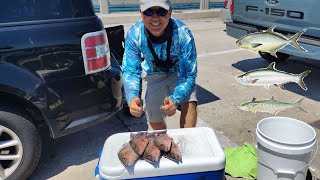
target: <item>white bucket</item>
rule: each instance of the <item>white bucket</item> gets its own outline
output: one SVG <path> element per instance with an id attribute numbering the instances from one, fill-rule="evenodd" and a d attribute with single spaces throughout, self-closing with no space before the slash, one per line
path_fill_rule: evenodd
<path id="1" fill-rule="evenodd" d="M 316 143 L 316 132 L 311 126 L 301 121 L 292 118 L 284 117 L 269 117 L 260 121 L 257 125 L 256 133 L 258 145 L 258 165 L 257 180 L 305 180 L 309 163 L 311 162 L 310 157 Z M 316 151 L 314 155 L 315 157 Z"/>

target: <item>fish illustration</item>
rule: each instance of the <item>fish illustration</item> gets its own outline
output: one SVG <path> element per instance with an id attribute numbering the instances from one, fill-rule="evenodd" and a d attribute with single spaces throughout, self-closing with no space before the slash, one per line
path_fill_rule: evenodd
<path id="1" fill-rule="evenodd" d="M 306 113 L 309 113 L 301 107 L 300 104 L 304 98 L 304 97 L 301 98 L 297 101 L 293 103 L 283 102 L 275 100 L 273 96 L 269 99 L 265 100 L 256 100 L 256 98 L 253 98 L 251 102 L 247 102 L 242 104 L 237 107 L 238 109 L 246 111 L 250 111 L 256 114 L 256 112 L 264 112 L 273 113 L 275 116 L 279 111 L 294 107 Z"/>
<path id="2" fill-rule="evenodd" d="M 146 148 L 148 144 L 148 141 L 146 137 L 147 133 L 148 132 L 140 132 L 142 133 L 138 133 L 134 135 L 131 134 L 132 138 L 133 137 L 131 141 L 130 139 L 130 144 L 132 148 L 135 152 L 137 155 L 141 156 Z"/>
<path id="3" fill-rule="evenodd" d="M 131 147 L 129 143 L 127 143 L 123 145 L 121 149 L 120 149 L 118 153 L 118 157 L 122 164 L 126 167 L 131 166 L 138 158 L 139 157 L 134 151 Z"/>
<path id="4" fill-rule="evenodd" d="M 304 29 L 294 35 L 289 39 L 285 36 L 279 33 L 273 31 L 276 26 L 273 26 L 266 30 L 266 31 L 251 33 L 242 37 L 238 40 L 237 40 L 236 44 L 238 47 L 256 51 L 268 52 L 272 55 L 277 58 L 276 52 L 277 52 L 287 45 L 289 44 L 295 48 L 299 50 L 307 52 L 304 48 L 299 45 L 297 41 L 300 37 L 306 30 L 307 29 Z"/>
<path id="5" fill-rule="evenodd" d="M 164 152 L 166 152 L 170 151 L 171 146 L 172 138 L 170 137 L 166 134 L 158 134 L 160 135 L 156 135 L 156 137 L 154 141 L 154 145 L 160 150 Z"/>
<path id="6" fill-rule="evenodd" d="M 244 85 L 260 86 L 264 86 L 268 90 L 270 85 L 276 85 L 282 89 L 284 89 L 284 84 L 288 83 L 293 82 L 297 83 L 302 89 L 307 90 L 307 88 L 303 80 L 311 71 L 307 70 L 299 74 L 295 74 L 289 73 L 282 71 L 277 70 L 275 67 L 275 62 L 272 62 L 267 68 L 263 68 L 250 71 L 236 77 L 236 80 L 240 83 Z"/>

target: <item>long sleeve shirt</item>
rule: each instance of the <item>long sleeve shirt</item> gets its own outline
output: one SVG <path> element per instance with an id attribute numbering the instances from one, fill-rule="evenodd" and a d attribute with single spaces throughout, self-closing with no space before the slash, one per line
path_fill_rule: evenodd
<path id="1" fill-rule="evenodd" d="M 177 19 L 171 18 L 173 26 L 172 42 L 170 49 L 170 57 L 172 61 L 178 60 L 176 65 L 168 70 L 171 72 L 177 72 L 180 80 L 174 90 L 173 94 L 168 97 L 172 99 L 176 106 L 180 104 L 193 90 L 195 86 L 197 73 L 197 54 L 193 36 L 189 28 L 181 21 Z M 141 73 L 143 69 L 148 75 L 161 74 L 166 72 L 153 71 L 153 62 L 154 58 L 148 45 L 142 20 L 140 20 L 128 30 L 125 41 L 125 51 L 123 59 L 123 81 L 127 102 L 130 103 L 132 99 L 139 96 Z M 167 57 L 167 42 L 165 42 L 160 44 L 152 43 L 152 45 L 156 54 L 160 60 L 166 61 Z"/>

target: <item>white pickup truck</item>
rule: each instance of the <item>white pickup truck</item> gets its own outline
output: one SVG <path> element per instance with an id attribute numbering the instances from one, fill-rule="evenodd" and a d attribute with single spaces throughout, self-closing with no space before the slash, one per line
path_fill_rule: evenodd
<path id="1" fill-rule="evenodd" d="M 320 60 L 320 22 L 318 19 L 320 12 L 316 10 L 320 8 L 320 1 L 311 0 L 297 1 L 275 0 L 228 0 L 231 2 L 224 3 L 231 6 L 229 7 L 232 21 L 226 22 L 226 31 L 228 35 L 238 39 L 247 34 L 259 31 L 266 30 L 272 26 L 276 26 L 275 31 L 281 33 L 287 37 L 290 37 L 305 28 L 306 32 L 299 38 L 298 43 L 308 51 L 306 52 L 300 51 L 291 46 L 286 46 L 277 53 L 277 58 L 265 52 L 258 52 L 265 59 L 271 61 L 282 61 L 287 59 L 292 55 L 311 59 Z"/>

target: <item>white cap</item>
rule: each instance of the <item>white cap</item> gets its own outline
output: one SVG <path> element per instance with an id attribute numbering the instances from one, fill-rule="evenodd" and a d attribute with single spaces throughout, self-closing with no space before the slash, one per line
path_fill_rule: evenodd
<path id="1" fill-rule="evenodd" d="M 149 8 L 157 6 L 161 7 L 167 10 L 169 10 L 171 6 L 171 1 L 169 0 L 140 0 L 140 8 L 141 12 L 143 12 Z"/>

